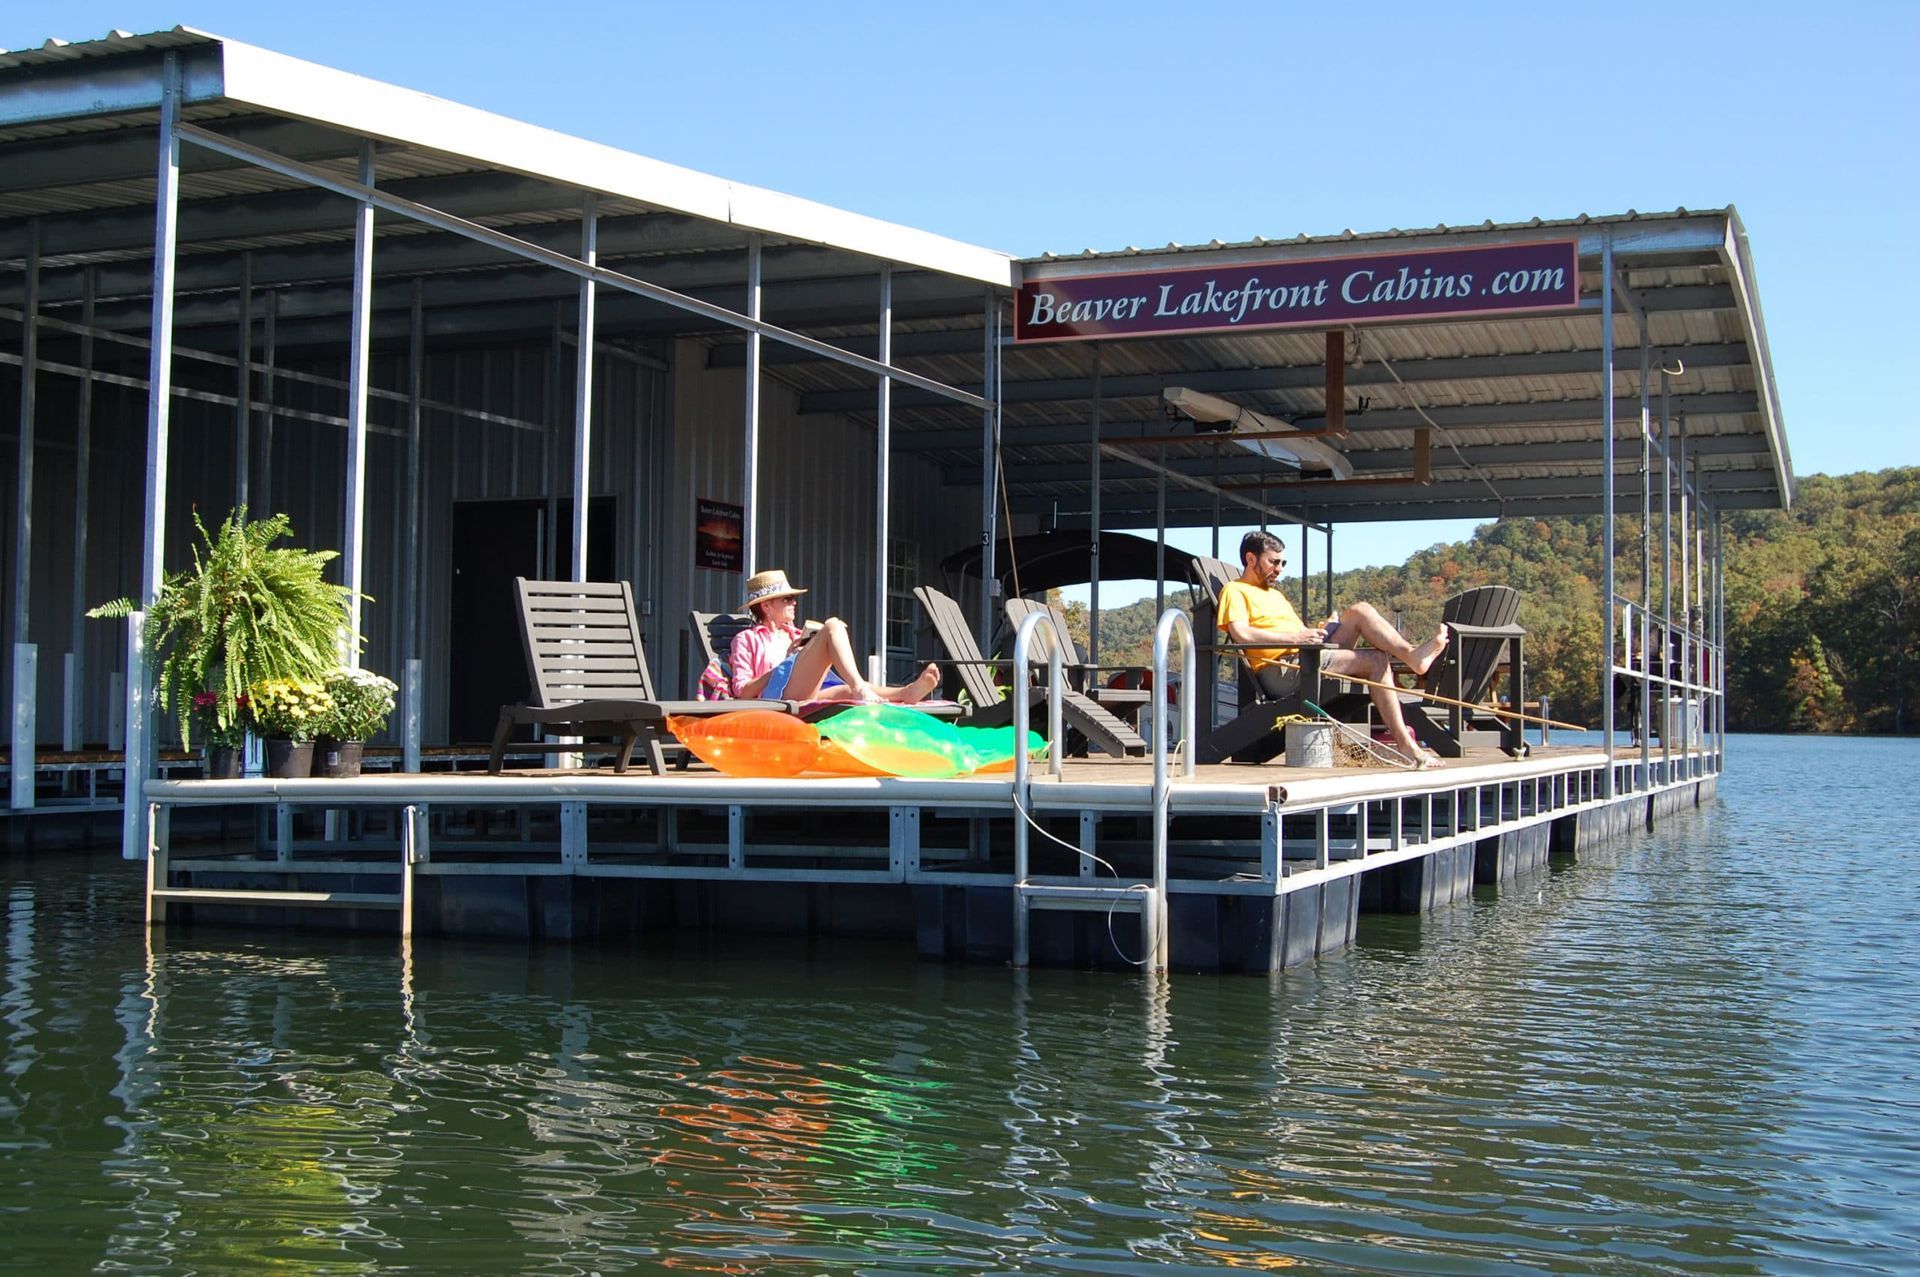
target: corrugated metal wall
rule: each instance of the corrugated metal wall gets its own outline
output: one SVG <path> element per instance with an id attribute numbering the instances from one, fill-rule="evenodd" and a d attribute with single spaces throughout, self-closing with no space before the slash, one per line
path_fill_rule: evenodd
<path id="1" fill-rule="evenodd" d="M 759 567 L 784 567 L 793 583 L 809 588 L 802 615 L 818 618 L 838 614 L 852 630 L 856 649 L 868 650 L 879 640 L 874 600 L 877 565 L 874 552 L 875 433 L 838 416 L 798 414 L 795 392 L 767 378 L 761 396 Z M 657 676 L 668 686 L 688 691 L 697 672 L 681 664 L 687 644 L 672 631 L 685 632 L 687 610 L 733 610 L 740 606 L 740 575 L 694 567 L 694 506 L 698 497 L 740 503 L 743 496 L 744 373 L 738 369 L 708 370 L 703 344 L 688 340 L 675 347 L 670 469 L 672 477 L 661 600 L 686 599 L 651 634 Z M 917 541 L 923 565 L 979 539 L 978 488 L 944 490 L 935 468 L 897 451 L 892 465 L 891 538 Z"/>
<path id="2" fill-rule="evenodd" d="M 417 589 L 425 669 L 424 737 L 433 744 L 446 736 L 453 503 L 481 499 L 571 497 L 572 350 L 545 343 L 428 353 L 423 397 L 526 422 L 558 422 L 551 430 L 479 420 L 429 408 L 422 416 L 422 576 L 405 581 L 405 404 L 374 399 L 366 472 L 365 665 L 398 677 L 403 658 L 404 591 Z M 688 340 L 672 348 L 672 373 L 605 356 L 596 368 L 593 491 L 617 498 L 616 571 L 634 585 L 661 694 L 685 694 L 696 672 L 685 668 L 688 611 L 736 608 L 741 577 L 693 567 L 695 498 L 740 501 L 744 385 L 740 370 L 707 370 L 704 345 Z M 44 372 L 38 382 L 29 640 L 39 645 L 38 740 L 59 742 L 63 655 L 70 647 L 72 600 L 88 605 L 137 591 L 144 524 L 146 394 L 138 389 L 95 385 L 89 533 L 84 579 L 74 563 L 76 381 Z M 845 617 L 861 646 L 874 644 L 873 431 L 838 417 L 797 415 L 794 393 L 768 379 L 762 395 L 761 558 L 809 587 L 808 615 Z M 338 549 L 343 543 L 345 431 L 337 425 L 285 416 L 252 434 L 253 509 L 287 512 L 302 546 Z M 176 570 L 190 561 L 193 512 L 216 525 L 235 500 L 234 408 L 175 397 L 172 415 L 167 564 Z M 978 537 L 978 488 L 942 491 L 934 468 L 896 454 L 891 535 L 915 542 L 925 566 Z M 124 626 L 87 620 L 83 633 L 82 738 L 104 741 L 112 707 L 107 675 L 124 667 Z M 0 365 L 0 579 L 10 613 L 17 476 L 18 369 Z M 281 378 L 276 404 L 283 409 L 339 416 L 345 401 L 340 388 Z M 372 385 L 397 391 L 405 386 L 405 360 L 391 353 L 374 358 Z M 179 377 L 230 394 L 233 376 L 183 368 Z M 295 366 L 294 371 L 343 379 L 344 361 Z"/>

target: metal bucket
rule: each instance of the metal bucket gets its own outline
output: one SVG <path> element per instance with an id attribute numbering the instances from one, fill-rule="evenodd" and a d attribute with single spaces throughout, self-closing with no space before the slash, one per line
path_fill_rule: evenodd
<path id="1" fill-rule="evenodd" d="M 1330 768 L 1334 766 L 1334 744 L 1335 728 L 1331 723 L 1317 722 L 1313 723 L 1290 723 L 1285 728 L 1286 759 L 1288 767 L 1311 768 Z"/>

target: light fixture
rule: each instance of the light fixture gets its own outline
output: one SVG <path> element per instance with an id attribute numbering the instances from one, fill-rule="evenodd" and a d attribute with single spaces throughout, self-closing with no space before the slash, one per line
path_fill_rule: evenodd
<path id="1" fill-rule="evenodd" d="M 1226 430 L 1266 434 L 1282 432 L 1298 434 L 1298 428 L 1289 423 L 1219 397 L 1180 386 L 1171 386 L 1163 389 L 1163 398 L 1172 409 L 1198 423 L 1212 422 L 1225 423 Z M 1352 479 L 1354 474 L 1351 464 L 1343 454 L 1316 438 L 1298 437 L 1282 441 L 1268 438 L 1232 439 L 1237 445 L 1255 453 L 1301 466 L 1309 464 L 1330 470 L 1337 479 Z"/>

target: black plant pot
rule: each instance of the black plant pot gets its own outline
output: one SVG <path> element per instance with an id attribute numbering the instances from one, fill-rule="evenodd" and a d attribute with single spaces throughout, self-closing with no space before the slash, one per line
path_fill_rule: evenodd
<path id="1" fill-rule="evenodd" d="M 305 778 L 311 775 L 313 770 L 313 743 L 309 741 L 296 742 L 286 738 L 270 738 L 265 741 L 267 770 L 269 776 L 278 779 Z"/>
<path id="2" fill-rule="evenodd" d="M 351 778 L 361 775 L 364 742 L 357 740 L 338 740 L 322 736 L 315 742 L 312 775 L 329 778 Z"/>
<path id="3" fill-rule="evenodd" d="M 208 747 L 206 754 L 205 775 L 206 779 L 237 779 L 243 776 L 244 751 L 238 748 L 221 746 Z"/>

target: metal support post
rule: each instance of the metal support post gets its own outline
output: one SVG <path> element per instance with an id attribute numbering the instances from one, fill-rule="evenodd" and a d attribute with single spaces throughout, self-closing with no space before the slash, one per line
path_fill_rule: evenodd
<path id="1" fill-rule="evenodd" d="M 37 697 L 37 646 L 22 642 L 13 645 L 12 673 L 14 700 L 11 718 L 10 806 L 18 811 L 34 807 L 36 776 L 35 754 Z"/>
<path id="2" fill-rule="evenodd" d="M 758 477 L 762 339 L 757 328 L 749 328 L 746 335 L 743 470 L 742 488 L 743 526 L 743 567 L 745 575 L 759 570 L 758 524 Z M 762 240 L 758 234 L 749 234 L 747 242 L 746 316 L 757 323 L 761 318 L 762 296 Z"/>
<path id="3" fill-rule="evenodd" d="M 1165 455 L 1166 451 L 1164 443 L 1157 448 L 1158 469 L 1156 475 L 1156 536 L 1155 579 L 1155 616 L 1165 611 L 1166 491 L 1167 475 Z"/>
<path id="4" fill-rule="evenodd" d="M 1602 339 L 1601 362 L 1602 396 L 1602 473 L 1603 500 L 1602 631 L 1606 636 L 1608 659 L 1601 663 L 1601 716 L 1607 759 L 1606 798 L 1614 796 L 1615 707 L 1612 653 L 1615 629 L 1613 622 L 1616 585 L 1614 563 L 1615 508 L 1615 450 L 1613 250 L 1611 228 L 1606 228 L 1602 240 Z"/>
<path id="5" fill-rule="evenodd" d="M 1672 779 L 1673 693 L 1673 627 L 1672 620 L 1673 534 L 1672 492 L 1674 480 L 1671 422 L 1662 424 L 1662 597 L 1660 666 L 1667 679 L 1661 686 L 1659 722 L 1662 740 L 1660 773 L 1663 784 Z"/>
<path id="6" fill-rule="evenodd" d="M 996 545 L 998 534 L 998 474 L 999 422 L 997 384 L 997 371 L 1000 354 L 998 329 L 999 307 L 997 295 L 990 288 L 986 291 L 983 314 L 983 388 L 990 403 L 983 409 L 982 480 L 982 552 L 981 609 L 978 638 L 982 653 L 991 651 L 998 580 L 996 573 Z"/>
<path id="7" fill-rule="evenodd" d="M 572 530 L 573 542 L 571 570 L 573 581 L 585 582 L 588 578 L 588 536 L 590 497 L 594 344 L 596 339 L 596 287 L 593 279 L 584 276 L 580 279 L 576 355 Z M 590 267 L 597 265 L 597 196 L 589 191 L 583 198 L 581 260 Z"/>
<path id="8" fill-rule="evenodd" d="M 884 375 L 877 380 L 876 410 L 875 547 L 876 569 L 875 613 L 877 629 L 876 650 L 869 678 L 877 683 L 885 681 L 889 635 L 889 581 L 891 405 L 892 378 Z M 893 283 L 891 264 L 882 264 L 880 276 L 880 298 L 877 339 L 877 354 L 880 363 L 892 366 Z"/>
<path id="9" fill-rule="evenodd" d="M 1640 675 L 1639 720 L 1637 731 L 1640 757 L 1635 788 L 1644 788 L 1650 775 L 1651 732 L 1653 721 L 1651 634 L 1651 524 L 1650 481 L 1651 465 L 1650 354 L 1647 329 L 1643 318 L 1639 325 L 1640 349 L 1640 430 L 1642 447 L 1640 472 L 1641 506 L 1641 590 L 1639 626 Z M 1666 444 L 1663 423 L 1662 448 Z"/>
<path id="10" fill-rule="evenodd" d="M 241 254 L 241 281 L 238 292 L 236 403 L 234 425 L 234 475 L 235 507 L 245 508 L 250 504 L 250 432 L 252 412 L 253 254 L 249 251 Z"/>
<path id="11" fill-rule="evenodd" d="M 145 526 L 140 595 L 145 609 L 156 603 L 164 576 L 164 537 L 167 490 L 178 212 L 180 79 L 177 53 L 164 55 L 156 173 L 155 234 L 152 274 L 146 449 Z M 144 612 L 134 614 L 128 648 L 123 857 L 137 860 L 147 854 L 149 828 L 143 785 L 152 772 L 153 744 L 147 704 L 149 684 L 137 622 L 144 619 Z"/>
<path id="12" fill-rule="evenodd" d="M 421 561 L 422 405 L 424 389 L 424 311 L 423 280 L 417 276 L 413 283 L 409 325 L 407 426 L 406 447 L 404 557 L 406 585 L 402 595 L 402 623 L 401 656 L 410 667 L 417 667 L 420 650 L 419 621 L 419 596 L 424 569 Z M 411 761 L 407 770 L 418 771 L 418 688 L 416 682 Z"/>
<path id="13" fill-rule="evenodd" d="M 1102 529 L 1101 516 L 1101 474 L 1103 453 L 1101 446 L 1102 410 L 1102 350 L 1099 343 L 1094 343 L 1091 352 L 1091 381 L 1092 399 L 1090 429 L 1090 577 L 1088 661 L 1097 668 L 1101 660 L 1100 637 L 1100 593 L 1101 579 L 1100 542 Z"/>
<path id="14" fill-rule="evenodd" d="M 262 322 L 261 433 L 260 438 L 259 487 L 262 508 L 272 508 L 273 444 L 276 423 L 275 419 L 277 343 L 277 321 L 280 299 L 279 291 L 270 291 L 265 294 L 265 312 Z"/>
<path id="15" fill-rule="evenodd" d="M 360 660 L 362 593 L 364 574 L 364 530 L 366 435 L 368 405 L 374 206 L 363 200 L 354 211 L 354 263 L 350 342 L 345 511 L 344 516 L 344 583 L 347 589 L 348 624 L 340 656 L 343 664 L 356 669 Z M 376 182 L 373 141 L 361 141 L 358 176 L 362 185 L 371 188 Z"/>
<path id="16" fill-rule="evenodd" d="M 417 657 L 409 657 L 404 661 L 402 676 L 402 727 L 403 769 L 409 773 L 419 773 L 421 769 L 421 752 L 423 709 L 423 662 Z"/>
<path id="17" fill-rule="evenodd" d="M 127 618 L 122 819 L 122 859 L 137 860 L 147 856 L 150 829 L 143 789 L 147 766 L 148 707 L 144 637 L 145 612 L 136 611 Z"/>
<path id="18" fill-rule="evenodd" d="M 1299 611 L 1303 619 L 1311 616 L 1312 612 L 1310 601 L 1310 542 L 1311 530 L 1308 524 L 1309 511 L 1303 507 L 1302 518 L 1299 528 L 1301 535 L 1300 564 L 1300 590 Z"/>
<path id="19" fill-rule="evenodd" d="M 78 389 L 73 524 L 73 586 L 71 595 L 68 654 L 71 664 L 67 679 L 62 748 L 70 752 L 80 748 L 84 732 L 83 690 L 86 686 L 86 625 L 88 534 L 90 525 L 91 455 L 95 316 L 97 285 L 96 267 L 88 266 L 84 272 L 80 355 L 82 374 Z"/>
<path id="20" fill-rule="evenodd" d="M 38 378 L 38 340 L 40 292 L 40 224 L 37 218 L 28 221 L 23 305 L 21 321 L 22 339 L 14 548 L 13 598 L 8 630 L 17 678 L 21 649 L 29 643 L 34 458 L 36 439 L 36 401 Z M 14 685 L 16 739 L 18 731 L 18 708 L 24 697 L 19 683 Z M 14 790 L 18 794 L 22 755 L 14 754 Z"/>

